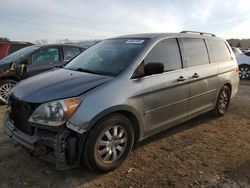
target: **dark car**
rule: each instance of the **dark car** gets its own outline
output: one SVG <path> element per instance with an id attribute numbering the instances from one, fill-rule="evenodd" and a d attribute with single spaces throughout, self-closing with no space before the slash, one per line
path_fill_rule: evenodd
<path id="1" fill-rule="evenodd" d="M 35 45 L 27 47 L 15 52 L 8 56 L 0 60 L 0 100 L 2 103 L 6 103 L 7 96 L 11 88 L 19 81 L 26 78 L 48 70 L 56 67 L 60 67 L 64 65 L 68 62 L 73 58 L 86 49 L 75 45 L 57 44 L 54 45 Z"/>
<path id="2" fill-rule="evenodd" d="M 9 41 L 0 41 L 0 60 L 5 57 L 9 55 L 14 52 L 26 47 L 29 46 L 33 45 L 33 44 L 29 42 L 25 42 Z"/>

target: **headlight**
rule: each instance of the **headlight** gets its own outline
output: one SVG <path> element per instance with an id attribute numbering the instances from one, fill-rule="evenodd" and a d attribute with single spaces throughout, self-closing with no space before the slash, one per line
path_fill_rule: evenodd
<path id="1" fill-rule="evenodd" d="M 46 103 L 43 104 L 38 107 L 29 118 L 29 122 L 51 126 L 57 126 L 61 125 L 67 121 L 73 114 L 77 109 L 79 105 L 81 102 L 81 98 L 77 97 L 76 98 L 72 98 L 60 100 L 53 101 Z"/>

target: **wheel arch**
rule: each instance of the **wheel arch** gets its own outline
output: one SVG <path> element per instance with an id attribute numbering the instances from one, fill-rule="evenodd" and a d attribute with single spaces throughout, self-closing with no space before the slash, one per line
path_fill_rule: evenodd
<path id="1" fill-rule="evenodd" d="M 231 95 L 232 89 L 232 84 L 228 82 L 229 83 L 225 83 L 221 88 L 224 86 L 227 86 L 228 87 L 230 91 L 230 95 Z"/>
<path id="2" fill-rule="evenodd" d="M 244 63 L 240 64 L 238 64 L 239 68 L 241 66 L 249 66 L 250 68 L 250 64 Z"/>
<path id="3" fill-rule="evenodd" d="M 88 128 L 88 132 L 92 132 L 91 131 L 99 121 L 100 121 L 104 118 L 113 114 L 119 114 L 123 115 L 129 119 L 132 122 L 135 139 L 135 143 L 137 143 L 140 141 L 143 131 L 142 119 L 141 119 L 139 114 L 136 110 L 131 107 L 122 105 L 123 106 L 118 106 L 107 109 L 104 111 L 96 115 L 90 122 Z"/>
<path id="4" fill-rule="evenodd" d="M 7 76 L 5 77 L 1 77 L 0 79 L 1 81 L 6 80 L 13 80 L 17 82 L 21 81 L 16 77 L 14 76 Z"/>

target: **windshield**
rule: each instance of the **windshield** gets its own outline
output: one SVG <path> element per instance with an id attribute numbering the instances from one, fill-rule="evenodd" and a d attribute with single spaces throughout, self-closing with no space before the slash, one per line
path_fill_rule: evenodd
<path id="1" fill-rule="evenodd" d="M 28 46 L 30 47 L 26 47 L 21 49 L 17 51 L 2 59 L 1 61 L 6 62 L 15 62 L 13 61 L 17 62 L 21 60 L 19 59 L 23 59 L 27 57 L 30 53 L 39 48 L 39 46 Z"/>
<path id="2" fill-rule="evenodd" d="M 99 74 L 115 76 L 117 75 L 128 66 L 145 45 L 146 43 L 146 39 L 113 39 L 109 40 L 106 40 L 99 43 L 88 49 L 74 59 L 68 64 L 64 68 L 68 69 Z"/>

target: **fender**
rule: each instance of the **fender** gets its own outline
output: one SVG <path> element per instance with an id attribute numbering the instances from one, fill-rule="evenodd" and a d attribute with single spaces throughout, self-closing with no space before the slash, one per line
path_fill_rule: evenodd
<path id="1" fill-rule="evenodd" d="M 143 121 L 141 117 L 144 115 L 140 115 L 138 111 L 132 107 L 127 105 L 115 105 L 117 106 L 110 107 L 96 115 L 92 120 L 91 119 L 87 125 L 86 124 L 81 128 L 85 128 L 85 130 L 89 132 L 94 126 L 95 124 L 103 118 L 113 113 L 124 113 L 126 116 L 126 112 L 127 113 L 135 117 L 133 118 L 137 121 L 138 127 L 135 128 L 140 130 L 137 131 L 139 131 L 137 136 L 139 140 L 140 139 L 143 137 L 144 128 L 143 127 Z M 137 126 L 136 124 L 135 126 Z"/>

